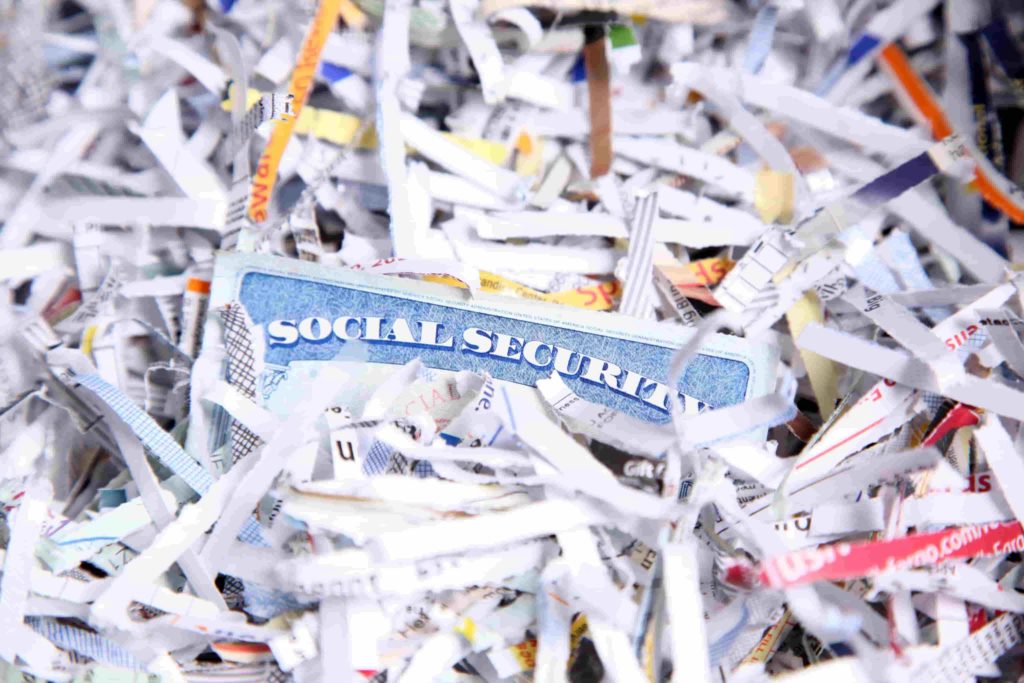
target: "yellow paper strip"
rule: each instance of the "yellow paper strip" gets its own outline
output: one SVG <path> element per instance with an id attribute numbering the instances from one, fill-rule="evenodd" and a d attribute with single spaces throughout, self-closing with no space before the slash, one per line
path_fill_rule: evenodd
<path id="1" fill-rule="evenodd" d="M 80 350 L 87 356 L 91 356 L 94 339 L 98 329 L 96 325 L 90 325 L 84 330 L 80 346 Z"/>
<path id="2" fill-rule="evenodd" d="M 493 273 L 480 271 L 480 285 L 482 290 L 491 293 L 507 295 L 525 299 L 559 304 L 600 311 L 613 309 L 615 298 L 621 293 L 617 282 L 604 282 L 571 290 L 551 293 L 540 292 L 521 284 Z M 452 277 L 431 275 L 423 277 L 425 280 L 466 289 L 466 284 Z"/>
<path id="3" fill-rule="evenodd" d="M 792 221 L 794 210 L 794 180 L 792 174 L 770 170 L 762 170 L 757 174 L 755 184 L 755 207 L 762 221 L 766 223 L 788 223 Z"/>
<path id="4" fill-rule="evenodd" d="M 347 26 L 361 30 L 365 29 L 367 22 L 367 18 L 365 14 L 352 0 L 341 0 L 339 9 L 341 17 Z"/>
<path id="5" fill-rule="evenodd" d="M 800 353 L 807 371 L 808 376 L 821 413 L 822 420 L 827 420 L 836 406 L 839 395 L 838 387 L 839 369 L 834 362 L 815 353 L 801 349 Z M 786 315 L 793 339 L 798 338 L 806 326 L 812 322 L 821 324 L 825 321 L 821 303 L 813 291 L 809 291 L 789 309 Z"/>
<path id="6" fill-rule="evenodd" d="M 349 145 L 362 123 L 360 118 L 354 115 L 327 109 L 305 106 L 297 114 L 293 132 L 297 135 L 312 135 L 321 140 L 341 146 Z M 511 152 L 509 147 L 499 142 L 477 138 L 470 138 L 450 133 L 441 133 L 444 137 L 484 160 L 499 166 L 505 164 Z M 358 142 L 359 148 L 370 149 L 377 148 L 376 134 L 371 125 L 364 134 L 363 139 Z M 263 94 L 258 90 L 250 88 L 247 94 L 247 108 L 251 108 Z M 228 98 L 221 103 L 222 109 L 231 111 L 231 102 Z"/>

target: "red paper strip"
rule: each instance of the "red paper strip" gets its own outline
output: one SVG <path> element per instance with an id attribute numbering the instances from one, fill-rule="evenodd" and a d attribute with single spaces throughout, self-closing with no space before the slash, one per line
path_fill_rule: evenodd
<path id="1" fill-rule="evenodd" d="M 765 586 L 781 588 L 825 580 L 843 580 L 868 576 L 892 569 L 906 569 L 922 566 L 933 566 L 951 560 L 1010 553 L 1024 550 L 1024 527 L 1018 522 L 1009 522 L 949 528 L 938 532 L 919 534 L 883 541 L 870 541 L 858 543 L 840 543 L 795 551 L 766 559 L 761 565 L 759 579 Z"/>

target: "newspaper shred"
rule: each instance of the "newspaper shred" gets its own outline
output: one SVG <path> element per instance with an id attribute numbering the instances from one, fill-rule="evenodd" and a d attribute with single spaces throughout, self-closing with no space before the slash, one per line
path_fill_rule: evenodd
<path id="1" fill-rule="evenodd" d="M 712 683 L 1024 681 L 1024 5 L 997 0 L 0 0 L 0 680 L 65 682 Z"/>

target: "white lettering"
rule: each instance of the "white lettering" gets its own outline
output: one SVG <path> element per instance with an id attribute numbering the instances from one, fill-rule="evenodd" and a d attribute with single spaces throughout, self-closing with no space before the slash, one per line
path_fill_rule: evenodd
<path id="1" fill-rule="evenodd" d="M 668 408 L 667 404 L 668 398 L 668 388 L 665 384 L 647 379 L 647 384 L 643 385 L 639 393 L 642 401 L 660 410 L 667 412 Z"/>
<path id="2" fill-rule="evenodd" d="M 578 353 L 556 345 L 556 351 L 554 361 L 554 368 L 560 374 L 567 377 L 575 377 L 580 373 L 584 360 L 584 356 Z M 575 369 L 571 368 L 574 356 L 577 360 Z"/>
<path id="3" fill-rule="evenodd" d="M 420 344 L 445 348 L 452 348 L 454 345 L 454 340 L 450 335 L 447 340 L 441 341 L 438 340 L 440 332 L 443 328 L 442 324 L 432 321 L 420 321 L 421 331 Z"/>
<path id="4" fill-rule="evenodd" d="M 544 368 L 551 364 L 553 357 L 552 349 L 551 345 L 538 341 L 534 340 L 528 342 L 524 345 L 522 354 L 524 359 L 531 365 L 538 368 Z M 548 356 L 546 361 L 539 361 L 538 354 L 542 348 L 547 350 Z"/>
<path id="5" fill-rule="evenodd" d="M 333 329 L 334 335 L 340 339 L 344 340 L 359 339 L 361 331 L 359 318 L 345 317 L 338 317 L 333 324 Z M 354 335 L 350 335 L 348 332 L 349 323 L 356 322 L 356 331 Z"/>
<path id="6" fill-rule="evenodd" d="M 320 317 L 311 317 L 305 319 L 299 324 L 298 331 L 302 338 L 308 341 L 316 343 L 325 341 L 332 334 L 332 325 L 326 318 Z"/>
<path id="7" fill-rule="evenodd" d="M 397 318 L 385 338 L 388 341 L 404 344 L 415 344 L 416 342 L 411 331 L 408 321 L 403 318 Z"/>
<path id="8" fill-rule="evenodd" d="M 288 320 L 277 320 L 269 323 L 267 329 L 267 333 L 270 339 L 270 346 L 291 346 L 296 344 L 299 338 L 299 334 L 294 321 Z"/>
<path id="9" fill-rule="evenodd" d="M 617 378 L 622 374 L 622 370 L 619 366 L 597 358 L 588 357 L 589 362 L 585 371 L 581 377 L 581 380 L 596 384 L 603 384 L 610 388 L 615 389 L 618 385 Z"/>
<path id="10" fill-rule="evenodd" d="M 641 382 L 645 379 L 642 375 L 628 369 L 625 374 L 621 379 L 617 386 L 610 385 L 613 390 L 619 393 L 635 398 L 639 398 L 639 394 Z"/>
<path id="11" fill-rule="evenodd" d="M 520 360 L 522 351 L 524 339 L 512 336 L 500 332 L 494 334 L 495 344 L 491 355 L 510 360 Z"/>
<path id="12" fill-rule="evenodd" d="M 381 331 L 383 320 L 382 318 L 374 317 L 366 317 L 364 325 L 364 339 L 368 341 L 382 341 Z"/>
<path id="13" fill-rule="evenodd" d="M 490 353 L 493 346 L 493 340 L 492 333 L 475 327 L 471 327 L 466 329 L 463 333 L 463 339 L 462 350 L 478 354 L 486 354 Z"/>

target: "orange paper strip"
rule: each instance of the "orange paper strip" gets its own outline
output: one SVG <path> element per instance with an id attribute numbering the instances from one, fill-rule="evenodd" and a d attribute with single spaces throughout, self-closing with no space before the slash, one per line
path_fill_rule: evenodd
<path id="1" fill-rule="evenodd" d="M 269 141 L 259 161 L 251 193 L 248 210 L 249 219 L 256 223 L 265 221 L 268 214 L 267 208 L 275 186 L 280 162 L 313 85 L 321 53 L 328 37 L 336 26 L 342 0 L 321 0 L 309 30 L 304 40 L 289 84 L 294 116 L 276 122 Z"/>

